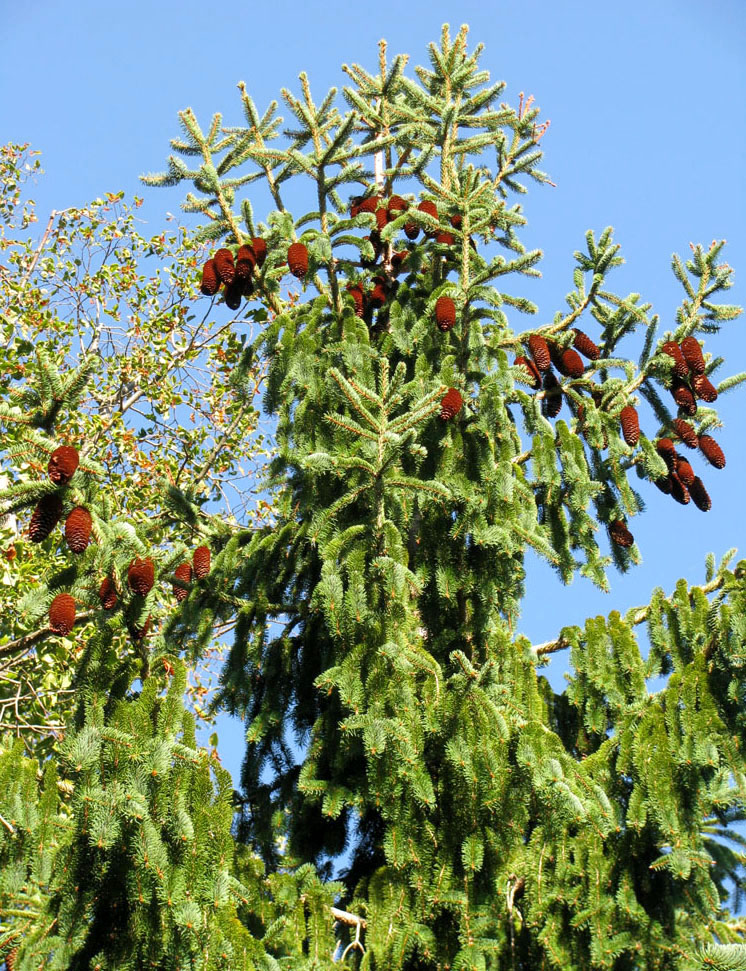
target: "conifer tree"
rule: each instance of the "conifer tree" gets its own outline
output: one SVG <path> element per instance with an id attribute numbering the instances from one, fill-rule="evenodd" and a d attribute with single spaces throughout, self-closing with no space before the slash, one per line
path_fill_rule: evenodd
<path id="1" fill-rule="evenodd" d="M 521 243 L 522 209 L 513 196 L 549 179 L 540 169 L 542 126 L 531 100 L 508 107 L 461 30 L 454 39 L 446 27 L 429 63 L 408 76 L 404 56 L 389 63 L 382 42 L 378 74 L 345 65 L 351 84 L 316 103 L 303 73 L 300 95 L 282 91 L 295 127 L 284 131 L 274 103 L 261 115 L 241 84 L 245 125 L 225 128 L 217 114 L 206 131 L 188 108 L 165 175 L 146 177 L 149 184 L 193 183 L 183 208 L 207 219 L 199 234 L 216 248 L 201 270 L 201 292 L 265 325 L 235 368 L 234 394 L 246 402 L 252 361 L 269 362 L 263 408 L 278 417 L 276 454 L 266 483 L 276 491 L 276 522 L 245 530 L 209 517 L 210 572 L 192 582 L 174 572 L 185 556 L 176 531 L 204 514 L 187 488 L 166 490 L 175 537 L 147 569 L 141 537 L 115 526 L 91 558 L 108 569 L 124 607 L 100 628 L 78 670 L 80 700 L 58 761 L 70 788 L 59 848 L 52 854 L 45 833 L 55 811 L 53 768 L 35 798 L 30 771 L 15 757 L 8 761 L 6 790 L 46 809 L 20 829 L 9 817 L 0 851 L 18 877 L 7 893 L 44 886 L 36 911 L 3 940 L 19 967 L 143 967 L 330 968 L 340 962 L 363 969 L 684 969 L 744 967 L 743 923 L 727 909 L 731 887 L 741 887 L 743 840 L 732 826 L 744 817 L 744 678 L 746 562 L 708 560 L 706 584 L 653 591 L 647 606 L 559 629 L 553 642 L 534 646 L 518 634 L 526 550 L 534 549 L 568 582 L 576 573 L 607 590 L 609 566 L 629 570 L 640 558 L 630 526 L 655 485 L 692 513 L 708 511 L 707 476 L 724 473 L 715 400 L 746 376 L 712 380 L 723 361 L 703 349 L 703 340 L 740 311 L 719 301 L 732 282 L 719 242 L 671 262 L 685 295 L 667 331 L 638 294 L 614 294 L 606 280 L 622 259 L 610 229 L 589 233 L 575 257 L 567 309 L 540 324 L 518 278 L 537 274 L 542 255 Z M 219 622 L 235 618 L 235 639 L 223 674 L 221 704 L 247 721 L 247 740 L 236 842 L 229 842 L 224 775 L 210 775 L 179 701 L 184 682 L 180 651 L 197 658 Z M 190 590 L 154 638 L 142 637 L 150 606 L 165 579 Z M 8 490 L 9 505 L 89 486 L 93 457 L 69 481 Z M 572 675 L 565 693 L 554 692 L 540 671 L 547 655 L 569 649 Z M 264 179 L 275 209 L 256 223 L 246 186 Z M 284 184 L 293 178 L 311 188 L 311 211 L 288 210 Z M 340 884 L 329 883 L 331 862 L 346 848 L 349 859 Z M 83 596 L 84 577 L 73 571 L 49 591 L 69 585 Z M 130 647 L 117 653 L 112 632 L 125 624 Z M 666 688 L 651 696 L 645 680 L 668 674 Z M 645 335 L 639 361 L 628 357 L 635 332 Z M 652 649 L 643 658 L 636 632 L 644 623 Z M 28 447 L 49 449 L 43 421 Z M 70 406 L 77 385 L 73 374 L 61 400 Z M 193 575 L 208 571 L 203 555 L 192 562 Z"/>

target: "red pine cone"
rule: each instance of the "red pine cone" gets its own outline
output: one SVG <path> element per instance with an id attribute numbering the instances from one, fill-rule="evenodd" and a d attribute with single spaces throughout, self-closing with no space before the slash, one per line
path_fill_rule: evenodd
<path id="1" fill-rule="evenodd" d="M 670 495 L 672 490 L 672 486 L 670 476 L 664 477 L 654 480 L 654 484 L 666 495 Z"/>
<path id="2" fill-rule="evenodd" d="M 635 446 L 639 440 L 640 429 L 639 426 L 639 417 L 635 408 L 627 404 L 620 412 L 620 422 L 624 439 L 627 445 L 631 446 Z"/>
<path id="3" fill-rule="evenodd" d="M 671 472 L 675 471 L 677 456 L 676 450 L 673 441 L 669 438 L 665 437 L 660 439 L 656 442 L 656 449 L 659 455 L 665 460 L 668 467 Z"/>
<path id="4" fill-rule="evenodd" d="M 71 446 L 60 446 L 52 452 L 48 464 L 48 474 L 51 481 L 57 485 L 63 485 L 68 483 L 77 469 L 79 464 L 79 455 L 77 450 Z"/>
<path id="5" fill-rule="evenodd" d="M 366 212 L 375 214 L 382 199 L 378 195 L 374 195 L 360 201 L 357 208 L 358 213 Z"/>
<path id="6" fill-rule="evenodd" d="M 462 214 L 455 214 L 450 217 L 450 222 L 451 226 L 457 230 L 461 228 L 463 222 L 463 218 Z"/>
<path id="7" fill-rule="evenodd" d="M 216 269 L 214 259 L 208 259 L 203 267 L 200 290 L 203 295 L 212 296 L 217 293 L 221 285 L 221 282 Z"/>
<path id="8" fill-rule="evenodd" d="M 446 295 L 442 295 L 437 299 L 435 307 L 435 315 L 437 324 L 440 330 L 445 332 L 450 330 L 455 325 L 456 315 L 456 309 L 455 304 L 452 298 Z"/>
<path id="9" fill-rule="evenodd" d="M 704 374 L 695 374 L 692 378 L 692 387 L 696 396 L 707 403 L 712 403 L 718 398 L 718 392 L 716 388 Z"/>
<path id="10" fill-rule="evenodd" d="M 231 284 L 235 276 L 235 267 L 233 253 L 228 248 L 221 248 L 215 254 L 213 258 L 216 270 L 219 277 L 224 284 Z"/>
<path id="11" fill-rule="evenodd" d="M 670 476 L 671 490 L 671 494 L 674 499 L 681 504 L 684 505 L 688 504 L 690 500 L 690 495 L 685 485 L 684 485 L 676 474 L 672 473 Z"/>
<path id="12" fill-rule="evenodd" d="M 72 509 L 65 522 L 65 537 L 71 552 L 78 554 L 84 552 L 90 541 L 92 522 L 91 513 L 84 507 L 80 506 Z"/>
<path id="13" fill-rule="evenodd" d="M 415 240 L 419 234 L 419 226 L 414 223 L 406 223 L 404 227 L 404 231 L 409 240 Z"/>
<path id="14" fill-rule="evenodd" d="M 561 373 L 566 376 L 572 378 L 579 378 L 583 375 L 585 370 L 583 362 L 576 350 L 569 348 L 557 356 L 557 366 Z"/>
<path id="15" fill-rule="evenodd" d="M 192 565 L 186 562 L 179 565 L 174 572 L 175 577 L 185 582 L 190 582 L 192 577 Z M 173 584 L 173 590 L 175 598 L 179 602 L 183 601 L 188 595 L 188 590 Z"/>
<path id="16" fill-rule="evenodd" d="M 686 487 L 690 488 L 695 478 L 694 472 L 688 460 L 681 458 L 677 458 L 675 471 L 677 476 Z"/>
<path id="17" fill-rule="evenodd" d="M 532 380 L 531 386 L 534 390 L 538 390 L 541 386 L 541 375 L 538 369 L 532 360 L 523 356 L 517 356 L 513 364 L 522 366 L 530 373 Z"/>
<path id="18" fill-rule="evenodd" d="M 235 279 L 234 282 L 227 286 L 224 291 L 224 298 L 226 306 L 233 311 L 240 309 L 245 281 L 241 279 Z"/>
<path id="19" fill-rule="evenodd" d="M 385 228 L 389 220 L 389 215 L 385 206 L 381 206 L 376 210 L 375 214 L 377 227 L 379 231 Z"/>
<path id="20" fill-rule="evenodd" d="M 204 578 L 210 573 L 211 555 L 209 547 L 203 545 L 195 549 L 193 556 L 193 566 L 194 574 L 199 580 Z"/>
<path id="21" fill-rule="evenodd" d="M 290 245 L 287 256 L 287 260 L 291 273 L 299 279 L 303 279 L 308 271 L 308 250 L 304 244 L 297 242 Z"/>
<path id="22" fill-rule="evenodd" d="M 560 385 L 556 377 L 552 371 L 548 371 L 544 374 L 543 383 L 543 387 L 545 394 L 543 401 L 544 410 L 547 417 L 554 418 L 558 415 L 562 407 L 563 396 Z"/>
<path id="23" fill-rule="evenodd" d="M 256 263 L 259 268 L 263 267 L 267 254 L 267 245 L 265 240 L 261 237 L 254 237 L 251 242 L 251 246 L 256 258 Z"/>
<path id="24" fill-rule="evenodd" d="M 435 242 L 438 243 L 449 246 L 452 246 L 455 242 L 455 237 L 450 232 L 444 231 L 440 231 L 435 236 Z"/>
<path id="25" fill-rule="evenodd" d="M 61 593 L 54 598 L 49 608 L 49 626 L 54 633 L 65 636 L 70 633 L 74 626 L 76 614 L 75 607 L 75 599 L 69 594 L 65 593 Z"/>
<path id="26" fill-rule="evenodd" d="M 433 217 L 436 221 L 439 218 L 436 204 L 433 201 L 425 200 L 418 205 L 418 210 Z M 434 229 L 435 230 L 426 230 L 426 235 L 432 237 L 437 234 L 438 230 Z"/>
<path id="27" fill-rule="evenodd" d="M 676 403 L 684 412 L 690 416 L 695 416 L 697 409 L 695 398 L 689 386 L 681 380 L 675 379 L 670 389 L 673 397 Z"/>
<path id="28" fill-rule="evenodd" d="M 390 218 L 393 219 L 399 214 L 408 208 L 408 204 L 404 198 L 395 194 L 389 199 L 387 208 Z"/>
<path id="29" fill-rule="evenodd" d="M 371 292 L 369 298 L 370 306 L 376 309 L 380 309 L 385 304 L 387 297 L 386 289 L 383 283 L 377 278 L 378 281 Z"/>
<path id="30" fill-rule="evenodd" d="M 705 369 L 705 364 L 700 344 L 692 335 L 682 340 L 680 346 L 683 356 L 691 372 L 698 375 L 703 374 Z"/>
<path id="31" fill-rule="evenodd" d="M 248 245 L 242 245 L 239 249 L 236 256 L 235 272 L 238 279 L 244 280 L 250 277 L 256 264 L 256 256 L 252 247 Z"/>
<path id="32" fill-rule="evenodd" d="M 528 345 L 529 351 L 538 369 L 543 372 L 548 371 L 551 365 L 551 359 L 549 347 L 546 340 L 542 336 L 534 334 L 530 336 L 528 340 Z"/>
<path id="33" fill-rule="evenodd" d="M 577 351 L 584 355 L 588 359 L 593 361 L 597 360 L 600 354 L 600 350 L 593 340 L 588 337 L 585 333 L 577 329 L 573 329 L 574 338 L 573 339 L 573 345 Z"/>
<path id="34" fill-rule="evenodd" d="M 609 524 L 609 533 L 614 543 L 624 548 L 630 548 L 634 542 L 634 538 L 630 531 L 622 520 L 615 520 Z"/>
<path id="35" fill-rule="evenodd" d="M 441 401 L 441 410 L 438 418 L 445 420 L 449 420 L 460 411 L 463 404 L 463 400 L 462 396 L 457 389 L 450 388 Z"/>
<path id="36" fill-rule="evenodd" d="M 686 446 L 690 448 L 696 448 L 698 444 L 698 437 L 693 427 L 687 422 L 679 418 L 673 420 L 673 425 L 676 433 Z"/>
<path id="37" fill-rule="evenodd" d="M 702 511 L 708 511 L 711 507 L 711 499 L 699 477 L 695 477 L 689 487 L 691 497 L 698 509 Z"/>
<path id="38" fill-rule="evenodd" d="M 687 377 L 689 372 L 689 368 L 681 349 L 677 343 L 673 341 L 668 341 L 662 345 L 661 350 L 674 360 L 674 373 L 682 379 Z"/>
<path id="39" fill-rule="evenodd" d="M 699 447 L 708 462 L 717 469 L 721 469 L 725 467 L 726 461 L 724 454 L 718 443 L 709 435 L 704 434 L 699 436 Z"/>
<path id="40" fill-rule="evenodd" d="M 52 532 L 61 518 L 63 505 L 60 497 L 56 492 L 43 496 L 39 501 L 29 523 L 28 531 L 31 542 L 39 543 L 46 539 Z"/>
<path id="41" fill-rule="evenodd" d="M 133 592 L 141 596 L 146 596 L 150 591 L 154 584 L 154 565 L 152 559 L 148 558 L 142 559 L 137 557 L 131 561 L 128 570 L 128 583 Z"/>
<path id="42" fill-rule="evenodd" d="M 352 296 L 355 307 L 355 312 L 358 317 L 362 317 L 364 312 L 364 295 L 362 287 L 360 284 L 353 284 L 346 288 L 348 293 Z"/>
<path id="43" fill-rule="evenodd" d="M 105 610 L 111 610 L 117 605 L 117 595 L 115 587 L 111 579 L 107 576 L 102 582 L 99 588 L 98 595 L 102 605 Z"/>

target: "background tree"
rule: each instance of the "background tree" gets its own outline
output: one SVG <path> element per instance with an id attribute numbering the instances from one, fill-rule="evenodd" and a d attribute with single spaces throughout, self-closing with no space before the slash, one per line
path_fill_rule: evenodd
<path id="1" fill-rule="evenodd" d="M 467 49 L 465 28 L 453 41 L 446 30 L 430 51 L 431 68 L 406 77 L 404 57 L 388 66 L 383 45 L 378 76 L 352 65 L 343 114 L 330 93 L 318 107 L 302 74 L 302 97 L 282 92 L 298 124 L 275 149 L 275 105 L 261 117 L 243 89 L 246 127 L 222 130 L 219 115 L 205 134 L 187 109 L 175 151 L 199 162 L 194 170 L 174 155 L 160 183 L 194 182 L 185 207 L 208 216 L 201 237 L 226 242 L 203 268 L 202 289 L 236 309 L 247 296 L 268 309 L 267 325 L 236 366 L 241 377 L 256 356 L 269 361 L 264 409 L 279 412 L 278 451 L 268 482 L 278 488 L 276 522 L 247 530 L 213 527 L 214 564 L 140 661 L 112 657 L 113 639 L 103 628 L 79 675 L 84 693 L 64 755 L 76 794 L 93 793 L 101 810 L 90 824 L 85 796 L 73 807 L 71 834 L 55 863 L 57 884 L 46 911 L 62 924 L 52 945 L 34 927 L 18 958 L 28 962 L 42 950 L 74 967 L 134 965 L 147 956 L 169 968 L 186 959 L 201 968 L 223 959 L 211 943 L 243 898 L 251 935 L 288 967 L 329 963 L 323 924 L 329 893 L 309 873 L 352 844 L 341 901 L 365 918 L 364 944 L 346 948 L 346 959 L 367 968 L 599 967 L 604 968 L 740 966 L 737 949 L 701 952 L 700 945 L 741 940 L 742 926 L 723 906 L 741 862 L 731 824 L 742 814 L 743 566 L 709 563 L 706 587 L 656 591 L 645 608 L 560 630 L 556 642 L 532 646 L 516 634 L 527 547 L 547 558 L 566 582 L 577 571 L 604 587 L 610 563 L 627 570 L 638 558 L 628 523 L 643 505 L 629 478 L 662 488 L 683 505 L 709 508 L 705 484 L 676 449 L 698 444 L 704 460 L 721 469 L 725 459 L 709 433 L 719 422 L 713 401 L 744 376 L 709 382 L 720 361 L 703 355 L 699 340 L 738 311 L 714 301 L 731 283 L 717 243 L 672 266 L 685 291 L 674 331 L 663 334 L 638 295 L 617 296 L 605 280 L 620 258 L 610 230 L 589 235 L 577 256 L 568 308 L 543 324 L 516 332 L 515 314 L 536 312 L 529 300 L 502 290 L 507 274 L 533 274 L 541 255 L 520 244 L 521 208 L 507 203 L 529 177 L 542 183 L 536 108 L 496 105 L 501 92 Z M 222 702 L 249 722 L 240 838 L 260 851 L 271 877 L 265 897 L 239 863 L 235 872 L 252 886 L 215 904 L 225 919 L 208 917 L 209 890 L 200 882 L 194 911 L 180 897 L 176 921 L 134 846 L 139 833 L 150 834 L 178 884 L 186 870 L 169 840 L 184 834 L 200 860 L 208 847 L 186 833 L 182 817 L 210 811 L 211 798 L 163 809 L 173 767 L 174 690 L 161 699 L 153 660 L 165 646 L 201 654 L 213 626 L 236 617 L 236 638 L 224 675 Z M 104 893 L 76 907 L 70 867 L 89 863 L 92 824 L 98 835 L 94 872 L 118 874 L 120 913 Z M 145 787 L 107 747 L 129 745 L 147 769 L 151 739 L 165 761 L 166 791 Z M 574 672 L 568 691 L 557 695 L 538 672 L 544 657 L 570 647 Z M 317 208 L 294 219 L 285 204 L 285 182 L 297 176 L 314 182 Z M 246 198 L 233 211 L 239 189 L 265 177 L 277 208 L 259 225 Z M 166 493 L 182 523 L 198 513 L 188 487 Z M 134 549 L 122 538 L 101 545 L 121 576 Z M 641 326 L 646 340 L 637 365 L 619 350 L 622 340 Z M 265 961 L 249 939 L 222 932 L 245 961 Z M 138 896 L 144 884 L 164 916 L 149 927 Z M 634 629 L 646 621 L 653 649 L 643 660 Z M 601 330 L 592 340 L 575 327 L 586 310 Z M 650 696 L 645 679 L 671 673 L 665 690 Z M 163 580 L 183 553 L 161 555 L 158 574 Z M 128 679 L 136 671 L 146 678 L 142 696 L 131 694 Z M 105 940 L 113 920 L 133 946 Z M 267 621 L 287 617 L 282 636 L 269 639 Z M 146 612 L 133 585 L 129 620 Z M 285 292 L 288 269 L 308 290 Z M 127 795 L 147 805 L 131 823 Z M 610 557 L 596 541 L 599 524 L 608 530 Z M 233 382 L 237 401 L 247 401 L 246 380 Z M 118 663 L 115 697 L 102 700 Z M 102 795 L 112 763 L 115 795 Z"/>

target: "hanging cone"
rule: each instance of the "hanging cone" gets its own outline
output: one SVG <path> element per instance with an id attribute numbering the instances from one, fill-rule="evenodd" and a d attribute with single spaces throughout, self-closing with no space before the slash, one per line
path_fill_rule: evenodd
<path id="1" fill-rule="evenodd" d="M 436 221 L 439 218 L 436 204 L 433 201 L 425 200 L 418 205 L 418 210 L 433 217 Z M 439 230 L 436 229 L 425 230 L 427 236 L 434 237 Z"/>
<path id="2" fill-rule="evenodd" d="M 185 582 L 191 582 L 192 574 L 192 566 L 186 562 L 181 564 L 175 569 L 174 574 L 176 578 Z M 188 595 L 189 591 L 177 585 L 173 585 L 173 590 L 175 598 L 179 602 L 183 601 Z"/>
<path id="3" fill-rule="evenodd" d="M 203 545 L 195 549 L 192 560 L 194 575 L 199 579 L 203 579 L 210 573 L 211 555 L 209 547 Z"/>
<path id="4" fill-rule="evenodd" d="M 596 344 L 583 332 L 577 329 L 573 329 L 574 338 L 573 339 L 573 345 L 577 351 L 584 355 L 588 359 L 593 361 L 597 360 L 600 354 L 600 350 Z"/>
<path id="5" fill-rule="evenodd" d="M 696 448 L 698 444 L 698 437 L 693 427 L 687 422 L 679 418 L 673 420 L 673 426 L 676 433 L 685 445 L 690 448 Z"/>
<path id="6" fill-rule="evenodd" d="M 389 220 L 388 210 L 383 205 L 375 211 L 376 223 L 379 231 L 385 228 Z"/>
<path id="7" fill-rule="evenodd" d="M 243 280 L 250 278 L 256 263 L 256 256 L 251 246 L 246 245 L 242 245 L 239 249 L 236 256 L 235 272 L 238 279 Z"/>
<path id="8" fill-rule="evenodd" d="M 450 330 L 455 325 L 456 315 L 456 309 L 455 304 L 452 298 L 446 295 L 442 295 L 437 300 L 435 306 L 435 315 L 437 324 L 440 330 L 445 332 Z"/>
<path id="9" fill-rule="evenodd" d="M 99 588 L 98 595 L 102 605 L 105 610 L 111 610 L 117 605 L 117 595 L 115 587 L 111 579 L 107 576 L 102 582 Z"/>
<path id="10" fill-rule="evenodd" d="M 634 446 L 638 443 L 640 431 L 638 413 L 634 407 L 627 405 L 620 411 L 620 422 L 624 439 L 627 445 Z"/>
<path id="11" fill-rule="evenodd" d="M 634 538 L 630 531 L 622 520 L 615 520 L 609 524 L 609 533 L 614 543 L 624 548 L 630 548 L 634 542 Z"/>
<path id="12" fill-rule="evenodd" d="M 228 248 L 221 248 L 215 254 L 213 258 L 216 270 L 219 277 L 223 283 L 228 284 L 232 283 L 235 275 L 235 266 L 233 254 Z"/>
<path id="13" fill-rule="evenodd" d="M 76 614 L 74 598 L 69 594 L 65 593 L 61 593 L 54 598 L 49 608 L 49 627 L 56 634 L 64 636 L 70 633 L 74 627 Z"/>
<path id="14" fill-rule="evenodd" d="M 452 227 L 458 230 L 461 229 L 463 222 L 463 218 L 462 214 L 455 214 L 450 217 L 450 223 Z"/>
<path id="15" fill-rule="evenodd" d="M 686 487 L 681 481 L 677 475 L 672 473 L 670 476 L 671 488 L 671 495 L 680 504 L 685 505 L 689 503 L 690 499 L 690 495 Z"/>
<path id="16" fill-rule="evenodd" d="M 238 278 L 231 287 L 237 287 L 240 295 L 247 298 L 251 297 L 254 291 L 254 282 L 252 276 L 250 276 L 243 278 Z"/>
<path id="17" fill-rule="evenodd" d="M 224 291 L 224 298 L 226 306 L 233 311 L 240 309 L 245 280 L 237 278 L 234 282 L 227 286 Z"/>
<path id="18" fill-rule="evenodd" d="M 435 236 L 435 242 L 443 245 L 452 246 L 455 242 L 455 237 L 450 232 L 444 231 L 440 231 Z"/>
<path id="19" fill-rule="evenodd" d="M 221 282 L 216 269 L 214 259 L 208 259 L 203 267 L 200 288 L 202 295 L 212 296 L 217 293 L 221 285 Z"/>
<path id="20" fill-rule="evenodd" d="M 557 356 L 557 366 L 561 373 L 566 376 L 572 378 L 579 378 L 584 374 L 585 368 L 582 359 L 575 349 L 569 348 Z"/>
<path id="21" fill-rule="evenodd" d="M 534 390 L 538 390 L 541 386 L 541 375 L 538 369 L 532 360 L 523 356 L 517 356 L 513 364 L 521 366 L 527 370 L 532 377 L 531 386 Z"/>
<path id="22" fill-rule="evenodd" d="M 347 291 L 351 296 L 354 303 L 356 316 L 361 317 L 363 316 L 364 308 L 364 295 L 362 287 L 360 284 L 354 284 L 347 287 Z"/>
<path id="23" fill-rule="evenodd" d="M 687 415 L 692 416 L 696 415 L 697 407 L 694 395 L 688 385 L 681 380 L 675 379 L 670 389 L 673 397 L 676 403 Z"/>
<path id="24" fill-rule="evenodd" d="M 29 523 L 28 531 L 31 542 L 39 543 L 46 539 L 52 532 L 61 518 L 63 505 L 60 497 L 56 492 L 45 496 L 40 499 L 36 507 Z"/>
<path id="25" fill-rule="evenodd" d="M 704 374 L 695 374 L 692 378 L 692 387 L 696 396 L 707 403 L 711 403 L 717 400 L 718 392 L 716 388 Z"/>
<path id="26" fill-rule="evenodd" d="M 672 486 L 670 476 L 668 477 L 664 477 L 654 480 L 654 484 L 666 495 L 670 495 L 672 491 Z"/>
<path id="27" fill-rule="evenodd" d="M 414 223 L 406 223 L 404 227 L 404 231 L 407 237 L 412 241 L 416 240 L 420 230 L 418 225 Z"/>
<path id="28" fill-rule="evenodd" d="M 543 372 L 548 371 L 551 365 L 551 358 L 548 343 L 542 336 L 534 334 L 528 338 L 528 345 L 529 351 L 539 371 Z"/>
<path id="29" fill-rule="evenodd" d="M 703 511 L 709 511 L 711 507 L 711 499 L 699 477 L 695 477 L 689 487 L 691 497 L 697 508 Z"/>
<path id="30" fill-rule="evenodd" d="M 141 596 L 146 596 L 150 591 L 154 584 L 154 565 L 152 559 L 148 558 L 144 559 L 137 557 L 131 561 L 128 570 L 128 583 L 133 592 Z"/>
<path id="31" fill-rule="evenodd" d="M 674 360 L 674 372 L 676 376 L 683 379 L 687 377 L 689 372 L 689 367 L 684 357 L 681 349 L 677 343 L 673 341 L 668 341 L 662 345 L 661 350 Z"/>
<path id="32" fill-rule="evenodd" d="M 404 198 L 395 194 L 389 199 L 387 207 L 388 212 L 391 219 L 395 218 L 408 208 L 408 204 Z"/>
<path id="33" fill-rule="evenodd" d="M 287 260 L 291 273 L 299 279 L 303 279 L 308 271 L 308 250 L 304 244 L 297 242 L 290 245 L 287 256 Z"/>
<path id="34" fill-rule="evenodd" d="M 690 488 L 695 477 L 694 472 L 688 460 L 679 457 L 677 458 L 675 471 L 677 476 L 686 487 Z"/>
<path id="35" fill-rule="evenodd" d="M 670 438 L 665 437 L 660 439 L 656 443 L 656 450 L 661 457 L 666 461 L 669 471 L 673 472 L 676 466 L 677 454 L 674 444 Z"/>
<path id="36" fill-rule="evenodd" d="M 365 212 L 375 214 L 378 209 L 381 199 L 379 195 L 374 195 L 362 200 L 359 204 L 358 209 L 359 213 Z"/>
<path id="37" fill-rule="evenodd" d="M 78 554 L 84 552 L 90 541 L 92 518 L 90 512 L 84 507 L 74 507 L 67 517 L 65 524 L 65 537 L 71 552 Z"/>
<path id="38" fill-rule="evenodd" d="M 369 305 L 375 309 L 380 309 L 385 304 L 387 297 L 386 290 L 384 284 L 380 282 L 380 278 L 376 278 L 378 281 L 369 295 Z"/>
<path id="39" fill-rule="evenodd" d="M 548 371 L 544 374 L 543 383 L 543 387 L 545 394 L 542 404 L 545 415 L 550 418 L 556 418 L 562 407 L 563 397 L 560 384 L 552 371 Z"/>
<path id="40" fill-rule="evenodd" d="M 251 246 L 256 258 L 256 264 L 258 268 L 262 267 L 265 261 L 267 254 L 267 245 L 265 240 L 261 237 L 254 237 L 251 242 Z"/>
<path id="41" fill-rule="evenodd" d="M 700 375 L 704 373 L 705 368 L 705 364 L 700 343 L 692 336 L 684 338 L 681 342 L 680 347 L 683 356 L 689 368 L 693 374 Z"/>
<path id="42" fill-rule="evenodd" d="M 450 388 L 441 401 L 441 410 L 438 418 L 445 420 L 449 420 L 460 411 L 463 404 L 463 398 L 458 389 Z"/>
<path id="43" fill-rule="evenodd" d="M 48 474 L 51 481 L 56 485 L 63 485 L 68 483 L 77 469 L 79 464 L 79 455 L 77 450 L 71 446 L 60 446 L 52 452 L 48 464 Z"/>
<path id="44" fill-rule="evenodd" d="M 699 436 L 699 448 L 709 463 L 717 469 L 721 469 L 725 467 L 726 461 L 724 454 L 718 443 L 709 435 L 704 434 Z"/>

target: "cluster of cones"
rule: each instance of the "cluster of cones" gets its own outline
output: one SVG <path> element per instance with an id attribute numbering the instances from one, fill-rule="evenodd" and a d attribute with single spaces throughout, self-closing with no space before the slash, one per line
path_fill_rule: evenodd
<path id="1" fill-rule="evenodd" d="M 563 349 L 556 343 L 545 338 L 539 334 L 530 335 L 527 342 L 529 357 L 519 354 L 514 363 L 523 367 L 530 375 L 530 386 L 535 390 L 543 390 L 542 409 L 546 417 L 555 418 L 561 410 L 563 398 L 561 386 L 552 368 L 552 364 L 561 375 L 576 379 L 583 376 L 585 369 L 581 354 L 593 362 L 599 357 L 600 351 L 597 345 L 582 331 L 573 328 L 573 346 Z"/>
<path id="2" fill-rule="evenodd" d="M 670 437 L 662 437 L 656 441 L 656 450 L 666 463 L 669 475 L 656 480 L 656 484 L 661 491 L 671 496 L 682 505 L 687 505 L 691 500 L 701 511 L 708 511 L 711 507 L 711 499 L 702 481 L 694 472 L 688 460 L 678 455 L 674 442 Z M 724 469 L 726 462 L 724 453 L 715 439 L 706 434 L 697 435 L 694 429 L 688 422 L 680 418 L 673 421 L 675 433 L 683 444 L 692 449 L 698 448 L 706 460 L 716 469 Z"/>
<path id="3" fill-rule="evenodd" d="M 663 344 L 661 350 L 674 360 L 673 381 L 669 390 L 679 408 L 690 417 L 695 416 L 697 409 L 696 398 L 710 404 L 718 398 L 718 391 L 705 375 L 705 362 L 699 342 L 692 335 L 683 339 L 680 344 L 670 340 Z"/>
<path id="4" fill-rule="evenodd" d="M 49 537 L 61 519 L 63 511 L 62 492 L 72 479 L 79 466 L 79 453 L 73 446 L 60 446 L 51 453 L 47 468 L 49 479 L 58 487 L 58 491 L 49 493 L 41 498 L 35 508 L 29 523 L 28 532 L 30 540 L 35 543 L 40 543 Z M 89 544 L 92 530 L 92 517 L 88 509 L 82 506 L 76 506 L 68 514 L 65 521 L 64 532 L 67 543 L 71 551 L 77 554 L 83 553 Z"/>
<path id="5" fill-rule="evenodd" d="M 204 295 L 215 296 L 223 285 L 226 305 L 233 310 L 240 308 L 241 298 L 251 296 L 254 289 L 254 274 L 256 269 L 261 269 L 267 254 L 267 245 L 262 237 L 254 237 L 250 243 L 239 246 L 235 254 L 228 248 L 221 248 L 203 266 L 200 290 Z"/>

